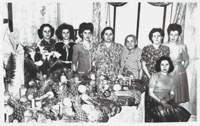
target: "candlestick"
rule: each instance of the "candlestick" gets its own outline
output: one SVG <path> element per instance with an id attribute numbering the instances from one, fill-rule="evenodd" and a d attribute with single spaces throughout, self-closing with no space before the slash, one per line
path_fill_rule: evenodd
<path id="1" fill-rule="evenodd" d="M 33 108 L 34 110 L 35 106 L 35 99 L 33 99 L 35 98 L 31 99 L 31 108 Z"/>
<path id="2" fill-rule="evenodd" d="M 129 86 L 131 86 L 131 82 L 132 78 L 130 76 L 129 81 Z"/>
<path id="3" fill-rule="evenodd" d="M 6 113 L 4 114 L 5 118 L 5 122 L 8 123 L 9 121 L 9 115 Z"/>
<path id="4" fill-rule="evenodd" d="M 21 96 L 21 88 L 19 88 L 19 96 L 21 99 L 22 94 Z"/>
<path id="5" fill-rule="evenodd" d="M 62 104 L 60 104 L 59 107 L 59 112 L 60 116 L 62 116 L 62 112 L 63 114 L 62 109 Z"/>

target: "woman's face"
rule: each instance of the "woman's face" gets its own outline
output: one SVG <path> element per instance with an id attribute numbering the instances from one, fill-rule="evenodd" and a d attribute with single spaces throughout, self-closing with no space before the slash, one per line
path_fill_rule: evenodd
<path id="1" fill-rule="evenodd" d="M 91 35 L 92 35 L 90 30 L 84 30 L 82 34 L 83 38 L 82 36 L 83 40 L 88 41 L 90 41 Z"/>
<path id="2" fill-rule="evenodd" d="M 128 37 L 126 41 L 126 45 L 127 49 L 131 50 L 135 47 L 136 43 L 135 41 L 134 43 L 134 39 L 131 35 L 130 37 Z"/>
<path id="3" fill-rule="evenodd" d="M 179 37 L 179 33 L 176 29 L 175 31 L 170 31 L 169 38 L 170 42 L 174 43 L 178 41 Z"/>
<path id="4" fill-rule="evenodd" d="M 103 37 L 105 42 L 109 43 L 113 41 L 113 34 L 112 30 L 108 29 L 110 30 L 106 30 L 104 33 Z"/>
<path id="5" fill-rule="evenodd" d="M 163 62 L 162 60 L 160 65 L 161 69 L 161 72 L 166 73 L 168 73 L 169 69 L 170 66 L 168 61 L 167 60 L 163 60 Z"/>
<path id="6" fill-rule="evenodd" d="M 69 29 L 64 29 L 63 28 L 62 33 L 63 40 L 69 40 L 70 36 L 70 32 Z"/>
<path id="7" fill-rule="evenodd" d="M 43 33 L 42 31 L 43 37 L 45 39 L 50 39 L 51 35 L 51 31 L 49 27 L 47 26 L 46 25 L 43 29 Z"/>
<path id="8" fill-rule="evenodd" d="M 154 32 L 152 36 L 153 45 L 154 44 L 160 44 L 163 38 L 159 32 Z"/>

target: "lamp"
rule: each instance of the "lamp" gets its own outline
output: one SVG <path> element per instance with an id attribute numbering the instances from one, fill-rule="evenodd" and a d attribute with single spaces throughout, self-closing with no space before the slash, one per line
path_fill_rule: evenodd
<path id="1" fill-rule="evenodd" d="M 163 21 L 163 27 L 162 27 L 164 31 L 165 29 L 165 24 L 166 16 L 167 6 L 173 2 L 147 2 L 150 4 L 154 6 L 160 7 L 164 7 Z"/>
<path id="2" fill-rule="evenodd" d="M 127 4 L 127 2 L 108 2 L 108 4 L 112 5 L 114 7 L 114 11 L 113 24 L 113 29 L 115 33 L 115 29 L 116 17 L 116 8 L 118 7 L 125 6 L 123 5 Z M 114 37 L 114 39 L 115 39 L 115 38 Z"/>

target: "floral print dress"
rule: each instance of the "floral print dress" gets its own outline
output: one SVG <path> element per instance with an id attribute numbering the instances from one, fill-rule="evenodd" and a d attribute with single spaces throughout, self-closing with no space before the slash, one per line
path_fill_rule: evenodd
<path id="1" fill-rule="evenodd" d="M 155 67 L 156 63 L 157 60 L 162 56 L 169 56 L 170 52 L 170 51 L 169 47 L 168 47 L 164 45 L 159 45 L 161 46 L 157 49 L 155 49 L 153 45 L 148 45 L 144 47 L 142 51 L 141 57 L 141 61 L 145 61 L 146 62 L 146 66 L 151 76 L 153 74 L 151 73 L 156 73 Z M 148 85 L 149 79 L 145 72 L 144 71 L 143 78 L 144 82 L 145 81 L 147 87 Z"/>
<path id="2" fill-rule="evenodd" d="M 97 46 L 97 48 L 95 53 L 95 57 L 94 59 L 96 63 L 97 69 L 100 74 L 103 74 L 109 76 L 109 77 L 115 75 L 119 73 L 120 69 L 121 53 L 122 55 L 123 46 L 117 43 L 112 43 L 110 47 L 108 48 L 106 47 L 105 42 L 101 43 Z"/>

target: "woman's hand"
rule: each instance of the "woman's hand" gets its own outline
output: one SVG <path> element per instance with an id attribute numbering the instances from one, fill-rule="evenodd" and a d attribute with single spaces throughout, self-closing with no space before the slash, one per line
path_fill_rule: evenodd
<path id="1" fill-rule="evenodd" d="M 164 107 L 170 107 L 170 106 L 167 102 L 166 100 L 161 99 L 160 102 Z"/>

